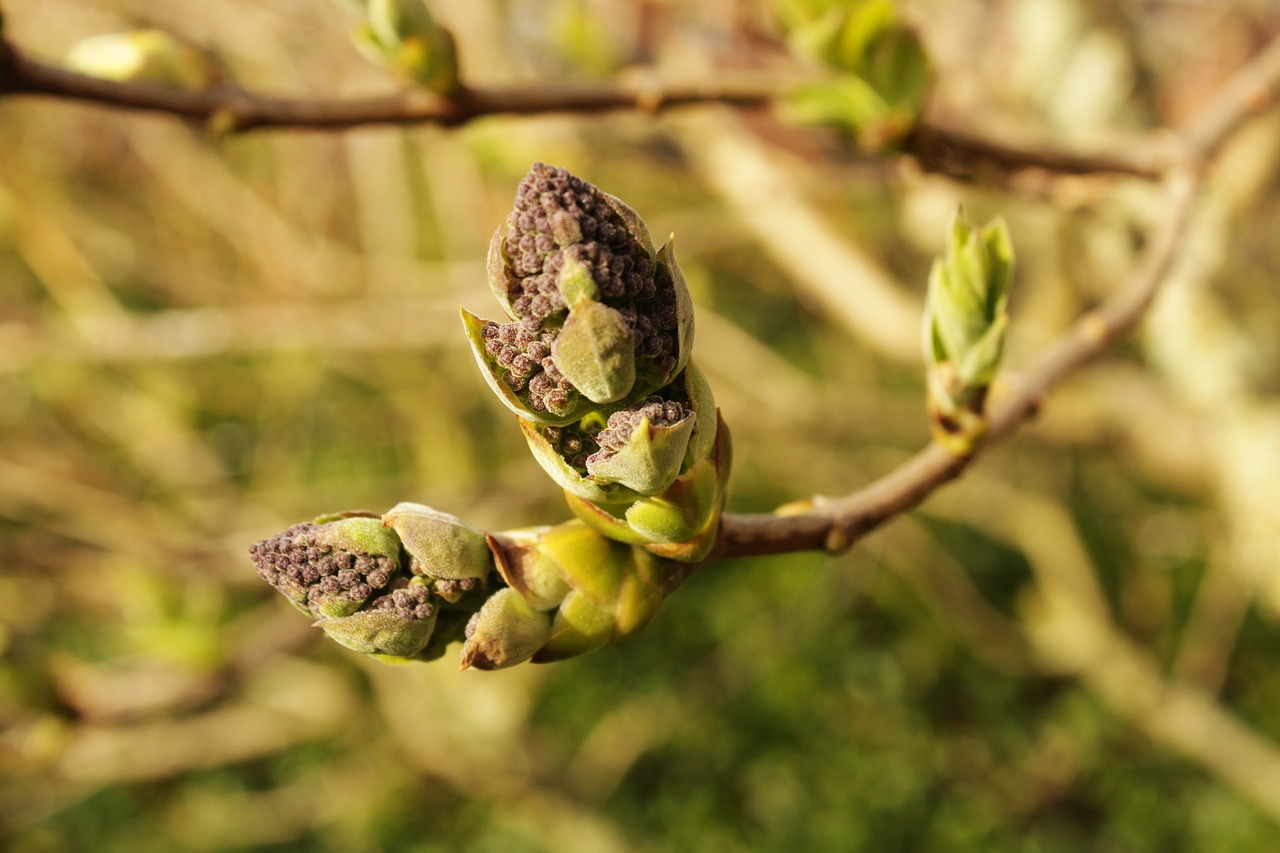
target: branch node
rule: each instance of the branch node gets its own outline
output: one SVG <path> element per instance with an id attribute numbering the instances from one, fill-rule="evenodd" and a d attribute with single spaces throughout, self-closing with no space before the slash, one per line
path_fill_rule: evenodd
<path id="1" fill-rule="evenodd" d="M 824 539 L 823 544 L 824 551 L 829 555 L 834 556 L 841 554 L 850 549 L 856 539 L 847 528 L 838 524 L 833 524 Z"/>
<path id="2" fill-rule="evenodd" d="M 1095 311 L 1091 311 L 1080 318 L 1079 327 L 1084 335 L 1093 343 L 1097 345 L 1105 344 L 1111 336 L 1111 331 L 1106 321 Z"/>

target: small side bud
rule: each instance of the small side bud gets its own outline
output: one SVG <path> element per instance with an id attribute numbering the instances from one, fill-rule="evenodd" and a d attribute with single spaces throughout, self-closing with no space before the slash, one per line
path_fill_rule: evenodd
<path id="1" fill-rule="evenodd" d="M 551 617 L 546 613 L 536 610 L 514 589 L 504 588 L 492 595 L 468 623 L 461 658 L 461 669 L 495 670 L 522 663 L 530 659 L 546 641 L 551 629 Z"/>
<path id="2" fill-rule="evenodd" d="M 460 88 L 456 45 L 451 33 L 436 22 L 423 0 L 370 0 L 364 5 L 365 23 L 355 31 L 356 44 L 369 59 L 384 66 L 399 76 L 447 97 L 455 96 Z"/>

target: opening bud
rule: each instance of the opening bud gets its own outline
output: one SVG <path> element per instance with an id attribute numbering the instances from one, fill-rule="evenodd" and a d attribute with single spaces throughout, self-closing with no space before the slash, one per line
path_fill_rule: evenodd
<path id="1" fill-rule="evenodd" d="M 1015 255 L 1005 222 L 998 217 L 980 228 L 969 225 L 958 211 L 948 228 L 948 240 L 943 256 L 935 261 L 930 272 L 923 325 L 923 343 L 927 373 L 930 407 L 938 437 L 962 449 L 979 437 L 985 426 L 982 414 L 987 389 L 999 368 L 1008 321 L 1007 306 Z"/>
<path id="2" fill-rule="evenodd" d="M 437 621 L 437 607 L 431 600 L 430 591 L 421 579 L 408 580 L 400 579 L 393 589 L 369 602 L 365 608 L 345 617 L 323 619 L 315 623 L 332 639 L 347 648 L 360 653 L 386 655 L 400 657 L 413 657 L 423 650 L 430 640 Z"/>
<path id="3" fill-rule="evenodd" d="M 385 529 L 376 517 L 357 516 L 325 521 L 301 523 L 251 546 L 250 554 L 261 576 L 301 610 L 316 618 L 337 618 L 347 616 L 359 610 L 370 597 L 387 587 L 402 570 L 400 543 L 394 532 Z"/>
<path id="4" fill-rule="evenodd" d="M 643 221 L 629 206 L 564 170 L 536 163 L 518 186 L 513 212 L 491 242 L 487 264 L 489 284 L 511 322 L 484 321 L 463 311 L 463 319 L 479 366 L 497 395 L 523 419 L 554 425 L 570 424 L 601 405 L 638 400 L 671 381 L 683 368 L 692 345 L 692 301 L 669 244 L 656 252 Z"/>

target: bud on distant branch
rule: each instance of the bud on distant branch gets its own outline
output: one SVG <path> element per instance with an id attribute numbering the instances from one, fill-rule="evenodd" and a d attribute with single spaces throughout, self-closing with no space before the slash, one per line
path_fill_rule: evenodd
<path id="1" fill-rule="evenodd" d="M 796 121 L 834 126 L 848 133 L 866 150 L 877 151 L 897 144 L 914 128 L 922 110 L 931 77 L 930 65 L 917 35 L 900 21 L 894 0 L 777 0 L 778 9 L 794 52 L 834 72 L 831 80 L 804 86 L 790 100 L 790 113 Z"/>
<path id="2" fill-rule="evenodd" d="M 197 50 L 161 30 L 146 29 L 135 31 L 95 35 L 77 42 L 69 51 L 64 61 L 66 67 L 81 74 L 119 82 L 144 83 L 188 90 L 198 90 L 211 84 L 215 76 L 206 58 Z"/>
<path id="3" fill-rule="evenodd" d="M 1001 364 L 1008 317 L 1006 308 L 1013 273 L 1014 255 L 1011 239 L 1003 219 L 996 218 L 981 228 L 971 227 L 958 212 L 948 228 L 948 240 L 943 256 L 934 262 L 929 278 L 923 328 L 923 344 L 926 363 L 930 411 L 933 418 L 936 437 L 958 452 L 968 453 L 985 430 L 984 406 L 987 390 Z"/>
<path id="4" fill-rule="evenodd" d="M 460 89 L 456 45 L 451 33 L 436 22 L 423 0 L 348 0 L 344 4 L 358 12 L 364 19 L 352 34 L 356 45 L 369 60 L 385 67 L 402 78 L 447 97 L 455 96 Z"/>

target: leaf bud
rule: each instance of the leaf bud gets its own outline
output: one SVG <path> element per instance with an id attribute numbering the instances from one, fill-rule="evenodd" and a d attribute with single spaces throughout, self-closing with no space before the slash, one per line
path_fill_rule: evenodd
<path id="1" fill-rule="evenodd" d="M 473 667 L 482 670 L 495 670 L 522 663 L 530 659 L 545 642 L 551 630 L 551 618 L 547 613 L 536 610 L 514 589 L 508 587 L 499 590 L 489 598 L 467 624 L 461 658 L 461 669 Z"/>
<path id="2" fill-rule="evenodd" d="M 423 0 L 367 0 L 361 7 L 366 21 L 354 33 L 357 47 L 372 61 L 382 65 L 401 77 L 447 97 L 456 96 L 460 87 L 456 43 L 451 33 L 437 23 Z"/>
<path id="3" fill-rule="evenodd" d="M 980 228 L 968 225 L 958 211 L 948 228 L 948 240 L 943 256 L 935 261 L 930 272 L 922 332 L 930 405 L 940 437 L 958 439 L 963 445 L 980 435 L 986 391 L 1001 363 L 1008 319 L 1007 306 L 1015 255 L 1005 222 L 998 217 Z"/>

